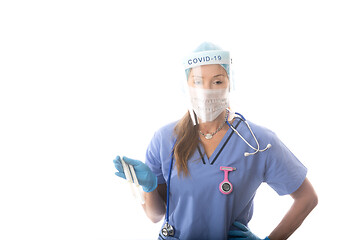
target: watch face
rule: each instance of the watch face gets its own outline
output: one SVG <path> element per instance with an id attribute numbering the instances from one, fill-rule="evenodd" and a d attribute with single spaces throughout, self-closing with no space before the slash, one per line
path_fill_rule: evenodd
<path id="1" fill-rule="evenodd" d="M 230 183 L 226 182 L 224 183 L 223 183 L 221 187 L 224 192 L 229 192 L 231 190 L 231 186 Z"/>

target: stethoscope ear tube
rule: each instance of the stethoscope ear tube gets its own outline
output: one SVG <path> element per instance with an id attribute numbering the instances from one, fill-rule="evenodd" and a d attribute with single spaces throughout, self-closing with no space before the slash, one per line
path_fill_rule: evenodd
<path id="1" fill-rule="evenodd" d="M 239 113 L 235 112 L 231 115 L 234 115 L 234 118 L 237 114 L 239 116 L 241 120 L 243 120 L 247 127 L 253 137 L 255 141 L 257 146 L 256 148 L 254 147 L 247 141 L 245 139 L 229 122 L 227 118 L 226 121 L 226 123 L 248 146 L 254 150 L 255 151 L 251 153 L 245 152 L 244 155 L 246 157 L 252 155 L 254 155 L 259 152 L 263 152 L 267 150 L 273 145 L 269 144 L 271 143 L 267 144 L 266 148 L 262 149 L 260 149 L 260 146 L 258 141 L 250 126 L 244 117 L 244 116 Z M 227 108 L 226 110 L 230 112 L 229 108 L 228 110 Z"/>

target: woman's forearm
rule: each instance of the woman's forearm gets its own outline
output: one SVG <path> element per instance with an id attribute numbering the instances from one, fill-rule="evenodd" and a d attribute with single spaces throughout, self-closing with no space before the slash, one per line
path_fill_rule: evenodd
<path id="1" fill-rule="evenodd" d="M 269 236 L 270 240 L 280 240 L 287 239 L 302 223 L 308 215 L 316 206 L 318 202 L 317 196 L 309 181 L 306 178 L 304 182 L 301 186 L 296 192 L 290 195 L 294 198 L 294 202 L 290 209 L 279 224 L 273 231 Z"/>
<path id="2" fill-rule="evenodd" d="M 155 223 L 159 222 L 164 216 L 164 215 L 166 211 L 166 202 L 165 204 L 166 199 L 164 199 L 164 188 L 163 184 L 161 184 L 152 192 L 148 193 L 144 192 L 144 196 L 145 204 L 143 204 L 143 208 L 146 214 L 151 221 Z M 165 197 L 166 195 L 166 186 L 165 188 Z"/>
<path id="3" fill-rule="evenodd" d="M 270 240 L 281 240 L 286 239 L 291 236 L 290 235 L 294 233 L 297 228 L 301 225 L 304 220 L 313 209 L 316 205 L 316 203 L 307 202 L 303 202 L 300 200 L 295 200 L 292 206 L 288 212 L 279 224 L 273 231 L 269 236 Z"/>

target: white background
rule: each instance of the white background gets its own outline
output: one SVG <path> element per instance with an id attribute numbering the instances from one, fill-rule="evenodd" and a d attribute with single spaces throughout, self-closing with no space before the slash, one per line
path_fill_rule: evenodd
<path id="1" fill-rule="evenodd" d="M 13 1 L 0 2 L 0 235 L 0 239 L 156 239 L 161 224 L 153 224 L 146 217 L 140 205 L 134 201 L 125 182 L 114 175 L 115 169 L 112 162 L 116 155 L 123 155 L 142 160 L 153 133 L 161 126 L 182 116 L 186 111 L 180 85 L 185 79 L 181 63 L 184 56 L 204 41 L 211 41 L 232 52 L 236 89 L 232 108 L 242 113 L 250 120 L 273 130 L 309 169 L 308 177 L 319 195 L 319 204 L 291 239 L 353 239 L 359 236 L 357 219 L 359 215 L 358 164 L 359 107 L 360 53 L 360 7 L 358 1 L 163 1 L 82 1 L 78 0 L 48 1 Z M 269 234 L 289 208 L 292 202 L 289 196 L 280 197 L 266 184 L 260 187 L 255 202 L 255 213 L 249 227 L 259 236 L 264 237 Z"/>

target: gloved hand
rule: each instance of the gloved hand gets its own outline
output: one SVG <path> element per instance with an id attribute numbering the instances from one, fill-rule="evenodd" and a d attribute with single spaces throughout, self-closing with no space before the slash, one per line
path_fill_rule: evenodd
<path id="1" fill-rule="evenodd" d="M 142 162 L 138 160 L 134 160 L 123 156 L 123 160 L 127 163 L 134 166 L 135 173 L 139 183 L 142 187 L 145 192 L 150 192 L 154 191 L 157 187 L 157 178 L 147 165 Z M 119 172 L 115 172 L 116 175 L 122 178 L 126 179 L 123 169 L 121 161 L 119 156 L 118 156 L 113 160 L 115 167 Z"/>
<path id="2" fill-rule="evenodd" d="M 228 239 L 234 239 L 251 240 L 270 240 L 267 236 L 265 239 L 261 239 L 254 234 L 244 225 L 239 222 L 234 222 L 233 225 L 234 226 L 238 228 L 240 230 L 230 230 L 228 234 Z"/>

